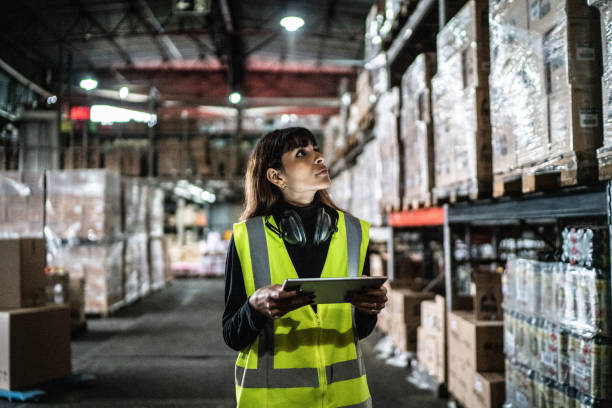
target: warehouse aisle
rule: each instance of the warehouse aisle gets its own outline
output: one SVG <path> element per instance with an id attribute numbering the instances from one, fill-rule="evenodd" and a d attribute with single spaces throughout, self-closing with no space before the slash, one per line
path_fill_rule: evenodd
<path id="1" fill-rule="evenodd" d="M 73 372 L 93 374 L 97 378 L 91 385 L 62 392 L 55 392 L 37 404 L 10 404 L 0 399 L 0 407 L 69 406 L 114 407 L 196 406 L 206 408 L 234 407 L 233 365 L 236 353 L 224 345 L 221 333 L 221 315 L 223 308 L 223 280 L 177 280 L 168 288 L 151 296 L 107 319 L 93 319 L 89 321 L 89 332 L 73 341 Z M 429 393 L 414 389 L 405 380 L 406 370 L 389 366 L 376 359 L 372 350 L 378 336 L 374 335 L 364 342 L 369 379 L 375 407 L 443 407 L 445 402 L 432 398 Z"/>

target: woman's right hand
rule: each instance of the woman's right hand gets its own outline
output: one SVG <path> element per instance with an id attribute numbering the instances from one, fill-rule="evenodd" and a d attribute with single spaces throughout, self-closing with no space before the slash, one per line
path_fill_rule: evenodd
<path id="1" fill-rule="evenodd" d="M 307 305 L 313 304 L 313 295 L 305 293 L 298 293 L 298 291 L 283 291 L 282 286 L 278 284 L 260 288 L 253 293 L 249 298 L 248 302 L 252 309 L 269 318 L 277 319 L 283 316 L 289 312 Z"/>

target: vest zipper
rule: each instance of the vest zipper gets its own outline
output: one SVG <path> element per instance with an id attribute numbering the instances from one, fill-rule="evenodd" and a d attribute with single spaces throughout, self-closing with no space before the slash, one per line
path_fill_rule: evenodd
<path id="1" fill-rule="evenodd" d="M 316 353 L 318 362 L 317 367 L 318 373 L 319 387 L 321 395 L 321 407 L 325 406 L 325 397 L 327 390 L 327 376 L 323 359 L 321 353 L 321 321 L 318 313 L 313 311 L 314 316 L 317 329 L 317 342 Z"/>

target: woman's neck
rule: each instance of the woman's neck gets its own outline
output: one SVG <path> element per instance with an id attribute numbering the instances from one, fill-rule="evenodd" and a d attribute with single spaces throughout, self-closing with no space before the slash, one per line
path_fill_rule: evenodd
<path id="1" fill-rule="evenodd" d="M 283 198 L 286 203 L 293 206 L 298 207 L 305 207 L 311 205 L 315 198 L 316 193 L 297 194 L 289 194 L 283 193 Z"/>

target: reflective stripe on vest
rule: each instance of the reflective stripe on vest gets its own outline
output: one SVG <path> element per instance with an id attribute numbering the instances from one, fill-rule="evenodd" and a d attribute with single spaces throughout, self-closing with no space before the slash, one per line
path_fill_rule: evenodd
<path id="1" fill-rule="evenodd" d="M 317 368 L 289 368 L 268 370 L 269 367 L 273 367 L 274 344 L 273 321 L 269 320 L 259 337 L 258 358 L 259 363 L 257 369 L 248 369 L 236 366 L 235 378 L 237 384 L 244 388 L 280 388 L 303 387 L 319 387 Z M 269 258 L 264 221 L 262 217 L 254 217 L 246 221 L 250 253 L 254 279 L 255 289 L 270 285 L 270 273 Z M 345 213 L 347 248 L 348 258 L 348 276 L 359 277 L 359 267 L 362 232 L 360 221 L 356 218 Z M 366 373 L 361 358 L 354 359 L 326 366 L 327 380 L 328 384 L 360 377 Z M 358 349 L 358 355 L 362 354 Z"/>

